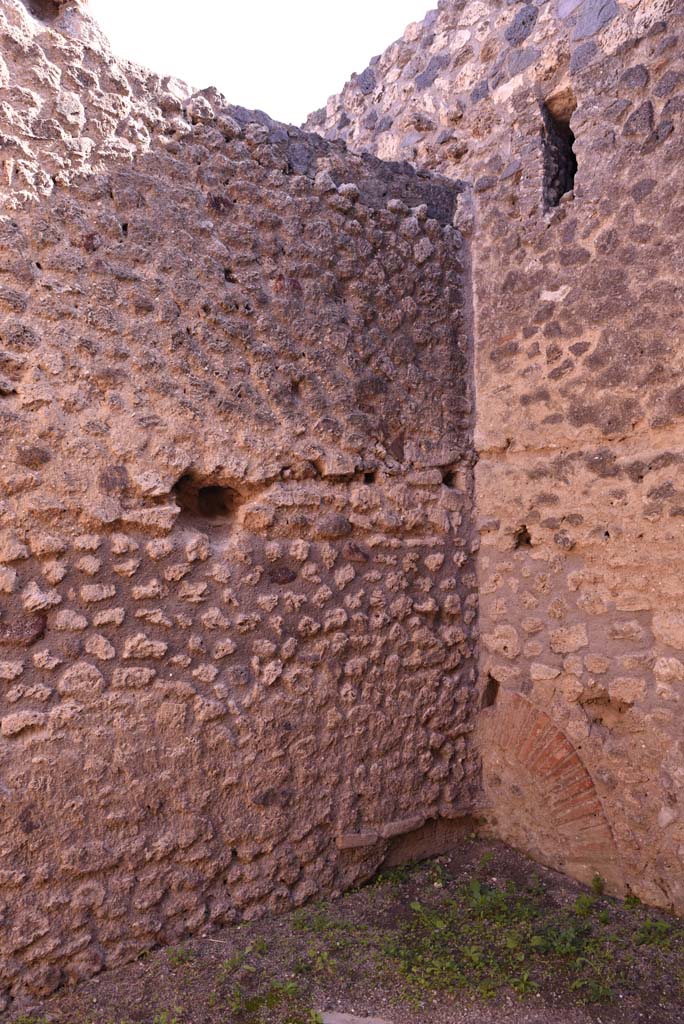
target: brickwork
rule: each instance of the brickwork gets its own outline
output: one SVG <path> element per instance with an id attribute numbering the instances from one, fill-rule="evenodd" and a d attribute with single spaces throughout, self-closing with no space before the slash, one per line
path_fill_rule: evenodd
<path id="1" fill-rule="evenodd" d="M 504 691 L 495 714 L 483 712 L 480 724 L 480 743 L 486 749 L 484 786 L 492 796 L 492 807 L 484 809 L 490 816 L 490 826 L 513 847 L 525 846 L 541 861 L 589 881 L 598 873 L 615 889 L 624 885 L 620 858 L 595 784 L 582 760 L 580 752 L 547 714 L 520 694 Z M 550 858 L 549 850 L 559 848 L 560 852 Z"/>

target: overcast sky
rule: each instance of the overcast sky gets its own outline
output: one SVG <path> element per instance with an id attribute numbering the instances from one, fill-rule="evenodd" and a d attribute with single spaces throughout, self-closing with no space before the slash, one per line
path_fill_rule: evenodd
<path id="1" fill-rule="evenodd" d="M 116 53 L 165 74 L 172 74 L 199 88 L 214 84 L 232 103 L 264 110 L 276 119 L 298 124 L 312 111 L 323 106 L 329 96 L 339 91 L 352 73 L 364 70 L 370 59 L 402 35 L 407 24 L 422 19 L 436 0 L 269 0 L 89 0 L 91 12 L 110 39 Z"/>

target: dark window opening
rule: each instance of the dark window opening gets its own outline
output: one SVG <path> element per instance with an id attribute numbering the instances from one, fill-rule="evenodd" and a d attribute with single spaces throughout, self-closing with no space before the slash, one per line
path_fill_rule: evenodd
<path id="1" fill-rule="evenodd" d="M 364 478 L 364 483 L 368 484 L 372 484 L 376 482 L 377 476 L 377 471 L 369 471 L 364 473 L 363 480 Z"/>
<path id="2" fill-rule="evenodd" d="M 577 170 L 577 161 L 574 151 L 575 136 L 570 126 L 571 111 L 552 113 L 547 104 L 542 104 L 544 176 L 544 203 L 546 210 L 558 206 L 563 195 L 573 191 L 575 177 Z"/>
<path id="3" fill-rule="evenodd" d="M 189 516 L 215 520 L 230 518 L 235 512 L 239 495 L 233 488 L 214 485 L 202 486 L 200 481 L 187 474 L 180 478 L 173 489 L 173 495 L 182 513 Z"/>
<path id="4" fill-rule="evenodd" d="M 442 482 L 445 487 L 452 489 L 457 488 L 458 482 L 458 475 L 456 470 L 452 469 L 442 471 Z"/>
<path id="5" fill-rule="evenodd" d="M 532 538 L 527 528 L 524 524 L 515 531 L 514 538 L 514 548 L 518 549 L 522 547 L 532 547 Z"/>
<path id="6" fill-rule="evenodd" d="M 35 18 L 45 22 L 52 21 L 59 15 L 61 4 L 52 0 L 25 0 L 27 9 Z"/>
<path id="7" fill-rule="evenodd" d="M 499 689 L 499 682 L 490 674 L 487 679 L 487 683 L 482 698 L 482 708 L 488 708 L 494 706 L 498 697 Z"/>

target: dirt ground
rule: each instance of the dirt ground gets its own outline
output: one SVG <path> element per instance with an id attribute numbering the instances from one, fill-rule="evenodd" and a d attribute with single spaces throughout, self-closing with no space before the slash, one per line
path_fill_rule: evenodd
<path id="1" fill-rule="evenodd" d="M 464 841 L 448 856 L 407 868 L 395 869 L 335 901 L 312 904 L 282 918 L 239 925 L 144 955 L 136 962 L 5 1017 L 14 1024 L 319 1024 L 326 1010 L 378 1017 L 396 1024 L 676 1024 L 684 1022 L 684 922 L 641 906 L 636 900 L 619 901 L 606 897 L 599 877 L 588 890 L 496 843 L 475 839 Z"/>

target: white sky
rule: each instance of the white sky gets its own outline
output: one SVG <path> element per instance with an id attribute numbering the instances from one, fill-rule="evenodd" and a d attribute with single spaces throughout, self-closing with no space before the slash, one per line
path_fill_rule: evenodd
<path id="1" fill-rule="evenodd" d="M 198 88 L 215 85 L 231 103 L 264 110 L 277 119 L 298 125 L 309 113 L 323 106 L 329 96 L 340 91 L 353 72 L 361 72 L 372 58 L 401 36 L 407 24 L 422 19 L 437 0 L 240 0 L 90 0 L 89 7 L 118 55 L 135 61 L 160 73 L 175 75 Z"/>

